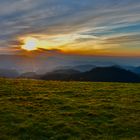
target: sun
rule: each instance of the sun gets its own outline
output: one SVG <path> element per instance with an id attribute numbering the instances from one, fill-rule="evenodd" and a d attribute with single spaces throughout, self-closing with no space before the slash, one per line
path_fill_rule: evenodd
<path id="1" fill-rule="evenodd" d="M 29 51 L 37 50 L 38 48 L 38 40 L 32 37 L 27 37 L 29 38 L 25 38 L 23 42 L 25 43 L 22 45 L 22 49 Z"/>

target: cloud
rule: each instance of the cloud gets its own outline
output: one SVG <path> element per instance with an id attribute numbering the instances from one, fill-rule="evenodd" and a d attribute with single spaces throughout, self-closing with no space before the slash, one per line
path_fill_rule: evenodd
<path id="1" fill-rule="evenodd" d="M 118 44 L 127 43 L 127 44 L 135 42 L 135 43 L 138 42 L 140 43 L 140 34 L 136 35 L 129 35 L 114 37 L 103 40 L 107 43 L 103 43 L 106 44 Z"/>
<path id="2" fill-rule="evenodd" d="M 53 42 L 57 40 L 61 41 L 62 37 L 67 40 L 63 43 L 59 43 L 58 49 L 64 48 L 68 46 L 69 49 L 73 49 L 76 47 L 78 52 L 78 47 L 86 50 L 94 50 L 98 48 L 103 48 L 100 44 L 105 45 L 104 48 L 108 49 L 111 47 L 111 44 L 121 44 L 125 42 L 137 42 L 140 44 L 138 40 L 140 32 L 140 1 L 128 0 L 114 0 L 116 1 L 108 0 L 88 0 L 84 1 L 74 0 L 60 0 L 62 1 L 54 0 L 17 0 L 19 1 L 11 0 L 5 0 L 7 1 L 0 0 L 0 18 L 1 22 L 0 27 L 0 44 L 1 49 L 7 51 L 9 47 L 9 51 L 22 44 L 18 39 L 21 37 L 30 36 L 42 37 L 46 40 Z M 87 43 L 88 47 L 85 47 Z M 106 46 L 108 43 L 109 47 Z"/>

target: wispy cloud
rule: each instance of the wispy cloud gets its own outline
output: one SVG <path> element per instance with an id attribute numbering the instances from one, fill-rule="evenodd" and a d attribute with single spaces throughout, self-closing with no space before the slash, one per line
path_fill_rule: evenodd
<path id="1" fill-rule="evenodd" d="M 81 51 L 86 52 L 87 50 L 94 54 L 98 50 L 105 52 L 114 47 L 119 49 L 123 48 L 124 42 L 128 43 L 140 45 L 139 39 L 140 35 L 140 1 L 134 0 L 114 0 L 116 1 L 108 0 L 80 0 L 60 0 L 62 1 L 54 0 L 17 0 L 19 1 L 11 0 L 5 0 L 7 1 L 0 0 L 0 22 L 1 20 L 0 29 L 0 52 L 8 52 L 13 49 L 15 52 L 15 47 L 22 44 L 19 39 L 19 38 L 27 36 L 33 36 L 47 40 L 51 44 L 58 42 L 57 50 L 58 49 Z M 125 47 L 126 51 L 127 51 L 126 45 Z M 138 51 L 140 49 L 137 47 Z"/>

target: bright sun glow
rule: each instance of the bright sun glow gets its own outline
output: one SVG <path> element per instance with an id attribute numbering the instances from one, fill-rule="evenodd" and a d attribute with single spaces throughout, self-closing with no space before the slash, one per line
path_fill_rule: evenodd
<path id="1" fill-rule="evenodd" d="M 34 38 L 30 37 L 26 38 L 24 40 L 24 46 L 23 44 L 22 49 L 29 51 L 37 50 L 38 48 L 38 40 Z"/>

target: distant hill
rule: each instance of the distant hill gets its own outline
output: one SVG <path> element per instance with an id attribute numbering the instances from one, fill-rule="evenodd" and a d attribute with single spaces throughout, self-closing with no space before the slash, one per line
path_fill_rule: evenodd
<path id="1" fill-rule="evenodd" d="M 92 71 L 86 72 L 81 74 L 76 77 L 77 79 L 75 80 L 90 81 L 100 81 L 105 82 L 103 81 L 112 82 L 140 82 L 140 77 L 132 72 L 129 71 L 118 67 L 113 66 L 111 67 L 98 67 L 94 69 L 90 70 Z"/>
<path id="2" fill-rule="evenodd" d="M 135 73 L 140 74 L 140 65 L 138 68 L 137 66 L 134 70 Z"/>
<path id="3" fill-rule="evenodd" d="M 137 74 L 140 75 L 140 66 L 122 66 L 123 68 Z"/>
<path id="4" fill-rule="evenodd" d="M 83 72 L 89 71 L 90 70 L 96 67 L 95 65 L 86 64 L 84 65 L 78 65 L 73 67 L 73 69 Z"/>
<path id="5" fill-rule="evenodd" d="M 13 78 L 15 78 L 19 76 L 19 74 L 16 70 L 6 69 L 0 69 L 0 77 Z"/>
<path id="6" fill-rule="evenodd" d="M 70 78 L 74 76 L 75 75 L 81 74 L 80 73 L 80 72 L 76 70 L 70 69 L 64 69 L 60 70 L 56 70 L 52 72 L 50 72 L 42 76 L 41 79 L 46 80 L 72 80 Z"/>
<path id="7" fill-rule="evenodd" d="M 78 65 L 79 66 L 74 66 L 72 67 L 76 69 L 69 68 L 68 70 L 68 67 L 63 69 L 57 69 L 51 72 L 47 72 L 46 74 L 40 75 L 34 72 L 29 72 L 23 73 L 19 75 L 19 74 L 16 70 L 12 69 L 13 70 L 7 69 L 0 69 L 0 77 L 17 78 L 27 78 L 34 79 L 51 80 L 70 81 L 90 81 L 109 82 L 140 82 L 140 67 L 130 67 L 130 70 L 122 68 L 122 67 L 117 65 L 113 66 L 103 67 L 97 67 L 93 65 Z M 90 70 L 91 66 L 93 66 L 92 70 L 91 68 Z M 84 70 L 89 69 L 86 71 Z M 85 67 L 87 66 L 87 68 Z M 80 69 L 81 67 L 81 71 Z M 77 70 L 78 69 L 80 70 Z"/>
<path id="8" fill-rule="evenodd" d="M 59 73 L 54 71 L 55 72 L 49 73 L 41 77 L 42 79 L 47 80 L 62 80 L 71 81 L 69 80 L 78 81 L 92 81 L 109 82 L 140 82 L 140 76 L 130 71 L 121 68 L 119 67 L 111 66 L 109 67 L 101 67 L 93 68 L 92 70 L 85 72 L 78 72 L 80 71 L 70 70 L 59 70 Z M 74 71 L 76 72 L 74 73 L 73 71 Z"/>
<path id="9" fill-rule="evenodd" d="M 41 76 L 38 75 L 34 72 L 25 72 L 27 73 L 23 73 L 18 77 L 23 78 L 28 78 L 33 79 L 37 79 Z"/>
<path id="10" fill-rule="evenodd" d="M 68 66 L 62 66 L 56 67 L 56 70 L 62 70 L 60 69 L 66 70 L 71 69 L 76 70 L 81 72 L 85 72 L 90 70 L 98 66 L 90 64 L 82 64 L 84 65 L 80 65 Z"/>
<path id="11" fill-rule="evenodd" d="M 140 66 L 133 68 L 131 71 L 140 75 Z"/>

